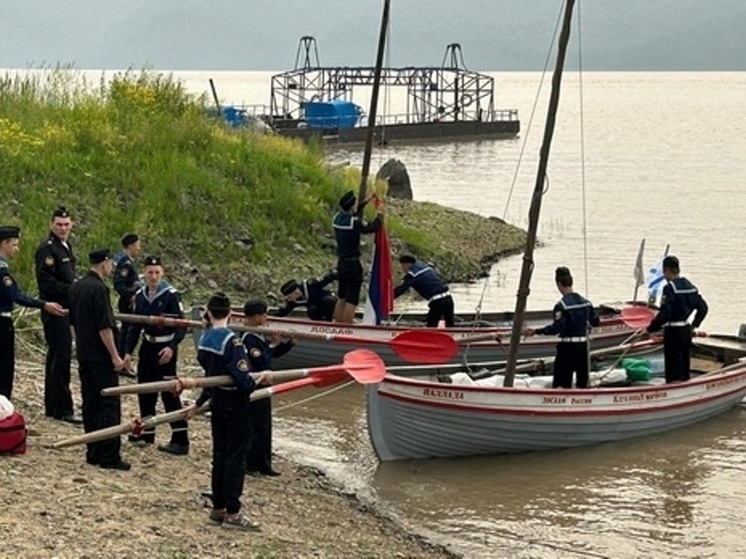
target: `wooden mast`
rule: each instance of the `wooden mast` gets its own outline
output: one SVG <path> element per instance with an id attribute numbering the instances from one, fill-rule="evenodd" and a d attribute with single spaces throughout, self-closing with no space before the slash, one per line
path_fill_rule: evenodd
<path id="1" fill-rule="evenodd" d="M 534 266 L 533 255 L 536 239 L 540 212 L 544 189 L 551 143 L 554 131 L 561 87 L 561 81 L 572 21 L 572 16 L 575 0 L 566 0 L 562 28 L 559 39 L 557 58 L 552 80 L 552 87 L 540 156 L 539 165 L 529 211 L 529 224 L 517 296 L 504 383 L 504 387 L 512 387 L 515 373 L 518 348 L 521 339 L 527 300 L 530 290 L 531 278 Z"/>
<path id="2" fill-rule="evenodd" d="M 390 0 L 384 0 L 384 4 L 380 30 L 377 55 L 375 68 L 370 107 L 368 115 L 368 121 L 366 139 L 363 158 L 358 198 L 361 203 L 358 209 L 358 215 L 362 215 L 362 202 L 365 198 L 367 182 L 369 173 L 378 101 L 378 97 L 380 86 L 382 68 L 384 56 L 390 9 Z"/>

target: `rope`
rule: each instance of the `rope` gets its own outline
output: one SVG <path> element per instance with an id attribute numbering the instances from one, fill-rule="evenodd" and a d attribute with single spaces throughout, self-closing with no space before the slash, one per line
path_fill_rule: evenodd
<path id="1" fill-rule="evenodd" d="M 291 403 L 285 405 L 274 410 L 277 413 L 281 412 L 299 405 L 304 404 L 333 393 L 355 383 L 353 379 L 340 385 L 327 390 L 319 394 L 313 395 L 301 400 Z"/>
<path id="2" fill-rule="evenodd" d="M 581 175 L 582 203 L 582 220 L 583 224 L 582 233 L 583 239 L 584 271 L 585 287 L 586 295 L 590 293 L 588 254 L 588 221 L 587 200 L 586 177 L 585 139 L 584 112 L 584 86 L 583 77 L 584 71 L 582 51 L 582 26 L 581 19 L 582 15 L 581 4 L 582 3 L 578 2 L 577 18 L 576 22 L 578 41 L 578 54 L 579 96 L 579 111 Z"/>
<path id="3" fill-rule="evenodd" d="M 551 57 L 553 46 L 556 41 L 561 26 L 562 16 L 562 5 L 560 5 L 552 38 L 549 44 L 539 84 L 534 99 L 528 122 L 519 153 L 518 161 L 516 164 L 502 216 L 503 222 L 507 222 L 507 215 L 518 180 L 519 173 L 522 166 L 525 153 L 531 133 L 536 115 L 540 94 L 546 78 L 551 61 Z M 480 297 L 475 308 L 475 322 L 479 320 L 488 283 L 485 279 Z M 496 244 L 499 248 L 501 230 L 497 236 Z M 548 190 L 548 177 L 546 177 L 547 183 Z"/>

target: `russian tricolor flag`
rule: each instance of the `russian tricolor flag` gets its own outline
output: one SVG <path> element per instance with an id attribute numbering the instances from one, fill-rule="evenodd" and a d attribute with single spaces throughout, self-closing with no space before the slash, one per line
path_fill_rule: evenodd
<path id="1" fill-rule="evenodd" d="M 375 242 L 371 264 L 368 291 L 363 318 L 363 324 L 379 324 L 384 320 L 388 319 L 389 315 L 393 310 L 393 292 L 394 288 L 390 249 L 385 223 L 375 234 Z M 377 208 L 381 202 L 377 197 L 375 203 Z"/>

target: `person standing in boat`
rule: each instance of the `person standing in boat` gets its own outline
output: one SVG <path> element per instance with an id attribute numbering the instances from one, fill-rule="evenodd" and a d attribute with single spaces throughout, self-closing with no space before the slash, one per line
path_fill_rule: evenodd
<path id="1" fill-rule="evenodd" d="M 248 411 L 252 432 L 247 455 L 246 468 L 246 473 L 254 475 L 278 476 L 282 474 L 272 468 L 272 406 L 271 397 L 253 402 L 249 407 Z M 286 354 L 294 346 L 294 340 L 282 341 L 279 335 L 274 333 L 268 337 L 264 334 L 259 332 L 247 332 L 241 337 L 248 356 L 250 369 L 257 372 L 268 371 L 272 369 L 272 359 Z M 267 304 L 258 298 L 246 302 L 244 306 L 244 325 L 251 327 L 264 327 L 267 320 Z"/>
<path id="2" fill-rule="evenodd" d="M 568 267 L 557 267 L 555 273 L 556 285 L 562 296 L 553 309 L 554 320 L 552 324 L 537 329 L 527 328 L 523 331 L 525 336 L 540 335 L 559 335 L 560 339 L 558 344 L 553 369 L 553 388 L 572 388 L 573 373 L 576 373 L 576 388 L 587 388 L 589 379 L 589 350 L 588 335 L 590 327 L 599 326 L 599 318 L 591 302 L 573 291 L 573 278 Z"/>
<path id="3" fill-rule="evenodd" d="M 120 313 L 131 313 L 135 306 L 135 297 L 141 286 L 140 279 L 133 259 L 139 254 L 141 246 L 139 236 L 134 233 L 128 233 L 122 237 L 121 242 L 123 249 L 114 259 L 115 270 L 113 280 L 114 288 L 119 296 L 117 308 Z M 118 348 L 122 357 L 125 353 L 124 347 L 130 323 L 122 322 L 119 334 Z"/>
<path id="4" fill-rule="evenodd" d="M 334 321 L 342 323 L 353 323 L 356 306 L 358 305 L 363 279 L 363 270 L 360 261 L 360 234 L 376 232 L 383 224 L 384 205 L 380 204 L 376 207 L 377 214 L 375 219 L 367 225 L 357 214 L 359 207 L 358 201 L 353 191 L 348 191 L 339 201 L 341 211 L 334 216 L 333 225 L 337 247 L 338 298 L 334 311 Z M 364 207 L 366 200 L 360 207 Z"/>
<path id="5" fill-rule="evenodd" d="M 338 278 L 336 270 L 331 270 L 323 276 L 299 281 L 292 279 L 281 286 L 280 290 L 285 299 L 285 304 L 275 312 L 275 316 L 286 316 L 298 307 L 306 307 L 307 316 L 313 321 L 332 321 L 337 300 L 336 295 L 324 288 Z"/>
<path id="6" fill-rule="evenodd" d="M 425 263 L 418 261 L 411 255 L 400 255 L 399 260 L 402 269 L 405 274 L 401 284 L 394 288 L 394 298 L 398 298 L 412 287 L 421 297 L 427 300 L 429 309 L 427 317 L 427 327 L 436 327 L 442 318 L 447 327 L 454 327 L 454 302 L 447 285 L 433 267 Z"/>
<path id="7" fill-rule="evenodd" d="M 708 312 L 708 306 L 696 287 L 687 279 L 680 276 L 679 259 L 674 256 L 666 256 L 663 261 L 663 273 L 667 282 L 663 289 L 660 309 L 647 328 L 644 336 L 649 337 L 651 333 L 663 329 L 665 378 L 667 383 L 690 380 L 690 348 L 693 331 L 701 325 Z M 690 324 L 688 320 L 694 312 L 694 317 Z"/>

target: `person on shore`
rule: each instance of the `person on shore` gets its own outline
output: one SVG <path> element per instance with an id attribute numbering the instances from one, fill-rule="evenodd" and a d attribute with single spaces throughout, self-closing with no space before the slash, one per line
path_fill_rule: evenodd
<path id="1" fill-rule="evenodd" d="M 91 267 L 88 273 L 73 284 L 69 292 L 69 323 L 75 337 L 81 387 L 84 431 L 88 433 L 120 424 L 121 420 L 120 398 L 103 397 L 100 392 L 106 388 L 118 386 L 118 371 L 128 366 L 128 362 L 120 357 L 114 338 L 115 323 L 110 300 L 110 291 L 104 282 L 112 273 L 113 267 L 110 250 L 103 248 L 88 253 Z M 121 458 L 121 437 L 108 439 L 87 444 L 86 463 L 106 469 L 129 470 L 132 466 Z"/>
<path id="2" fill-rule="evenodd" d="M 251 426 L 249 418 L 250 394 L 261 384 L 271 381 L 271 373 L 265 373 L 255 380 L 249 373 L 250 367 L 245 348 L 241 340 L 228 326 L 228 320 L 231 310 L 229 297 L 222 293 L 217 293 L 208 300 L 206 316 L 208 325 L 199 340 L 197 358 L 207 377 L 230 374 L 235 385 L 204 390 L 195 403 L 188 408 L 188 418 L 193 417 L 195 411 L 209 400 L 211 409 L 212 459 L 211 484 L 213 507 L 209 515 L 209 520 L 226 528 L 233 528 L 248 531 L 260 530 L 259 524 L 241 512 L 241 496 L 243 491 L 246 468 L 246 458 L 251 435 Z"/>
<path id="3" fill-rule="evenodd" d="M 114 289 L 119 295 L 117 306 L 118 312 L 126 314 L 133 312 L 135 305 L 135 295 L 141 287 L 140 277 L 135 266 L 134 258 L 139 254 L 141 248 L 140 237 L 134 233 L 127 233 L 121 238 L 122 250 L 114 259 L 115 268 L 113 278 Z M 121 356 L 125 355 L 124 346 L 131 323 L 123 322 L 120 328 L 118 346 Z"/>
<path id="4" fill-rule="evenodd" d="M 538 329 L 527 328 L 523 331 L 525 336 L 542 335 L 559 335 L 560 339 L 557 347 L 553 370 L 553 388 L 572 388 L 573 374 L 576 373 L 576 388 L 587 388 L 589 380 L 589 347 L 588 334 L 591 328 L 599 325 L 599 317 L 591 302 L 573 291 L 573 278 L 569 269 L 565 267 L 558 267 L 555 272 L 555 280 L 562 297 L 554 307 L 553 311 L 554 319 L 553 323 Z"/>
<path id="5" fill-rule="evenodd" d="M 441 278 L 439 273 L 430 265 L 417 261 L 412 255 L 400 255 L 399 261 L 404 274 L 403 280 L 394 290 L 394 299 L 398 298 L 411 288 L 415 290 L 421 297 L 428 301 L 427 327 L 437 327 L 441 318 L 447 327 L 454 327 L 454 302 L 447 285 Z"/>
<path id="6" fill-rule="evenodd" d="M 699 327 L 709 312 L 708 306 L 696 287 L 687 279 L 680 276 L 679 259 L 674 256 L 666 256 L 663 261 L 663 273 L 667 282 L 663 289 L 660 309 L 644 333 L 644 337 L 649 337 L 651 333 L 663 329 L 664 345 L 664 360 L 665 378 L 667 383 L 686 381 L 690 379 L 690 350 L 693 331 Z M 688 320 L 694 312 L 694 316 L 690 324 Z"/>
<path id="7" fill-rule="evenodd" d="M 336 241 L 338 285 L 337 294 L 338 298 L 334 311 L 334 321 L 351 324 L 354 320 L 355 310 L 358 304 L 363 280 L 363 270 L 360 261 L 360 240 L 361 234 L 374 233 L 383 225 L 384 204 L 378 205 L 376 218 L 368 224 L 357 216 L 358 209 L 362 209 L 366 202 L 359 206 L 358 201 L 353 191 L 348 191 L 339 201 L 341 211 L 336 214 L 333 219 L 333 227 Z"/>
<path id="8" fill-rule="evenodd" d="M 38 308 L 54 316 L 63 317 L 67 312 L 57 303 L 44 301 L 30 296 L 21 290 L 11 272 L 8 260 L 18 252 L 19 248 L 20 228 L 13 226 L 0 226 L 0 394 L 12 400 L 15 366 L 15 332 L 12 317 L 13 305 L 17 304 L 30 308 Z"/>
<path id="9" fill-rule="evenodd" d="M 253 475 L 278 476 L 282 474 L 272 468 L 272 402 L 270 397 L 252 403 L 249 409 L 249 415 L 252 428 L 252 434 L 247 457 L 246 473 Z M 279 334 L 273 333 L 268 339 L 265 334 L 257 332 L 246 332 L 241 339 L 246 348 L 251 370 L 256 371 L 269 371 L 272 367 L 272 359 L 286 354 L 294 346 L 294 340 L 282 341 Z M 265 325 L 267 320 L 267 306 L 265 302 L 258 299 L 246 301 L 244 308 L 244 325 L 251 327 L 261 327 Z"/>
<path id="10" fill-rule="evenodd" d="M 40 299 L 57 303 L 67 309 L 69 291 L 76 277 L 75 267 L 76 261 L 69 239 L 72 229 L 72 221 L 68 211 L 64 206 L 60 206 L 53 211 L 51 222 L 51 230 L 48 236 L 38 247 L 35 254 L 35 269 Z M 44 313 L 42 317 L 44 335 L 47 345 L 45 368 L 45 416 L 75 424 L 82 424 L 82 419 L 74 413 L 73 401 L 70 389 L 72 346 L 72 340 L 68 317 Z"/>
<path id="11" fill-rule="evenodd" d="M 306 307 L 307 316 L 314 321 L 332 321 L 337 300 L 336 295 L 324 288 L 338 278 L 336 270 L 331 270 L 323 276 L 299 281 L 292 279 L 283 284 L 280 290 L 285 299 L 285 304 L 275 312 L 275 316 L 288 316 L 295 308 Z"/>
<path id="12" fill-rule="evenodd" d="M 138 383 L 161 381 L 175 378 L 178 353 L 178 346 L 185 336 L 185 330 L 172 327 L 151 325 L 145 326 L 133 322 L 128 329 L 124 346 L 125 360 L 129 360 L 137 345 L 141 332 L 143 332 L 138 355 L 137 374 Z M 136 293 L 134 314 L 144 316 L 167 316 L 173 318 L 184 318 L 180 294 L 163 278 L 164 270 L 160 256 L 150 256 L 145 259 L 144 272 L 146 284 Z M 188 428 L 186 420 L 171 422 L 171 441 L 167 444 L 157 446 L 158 450 L 177 455 L 187 455 L 189 450 Z M 138 394 L 140 417 L 155 416 L 158 393 L 152 394 Z M 171 392 L 160 392 L 165 412 L 177 411 L 183 407 L 179 396 Z M 138 435 L 129 435 L 128 440 L 136 443 L 153 444 L 155 440 L 155 429 L 149 429 Z"/>

